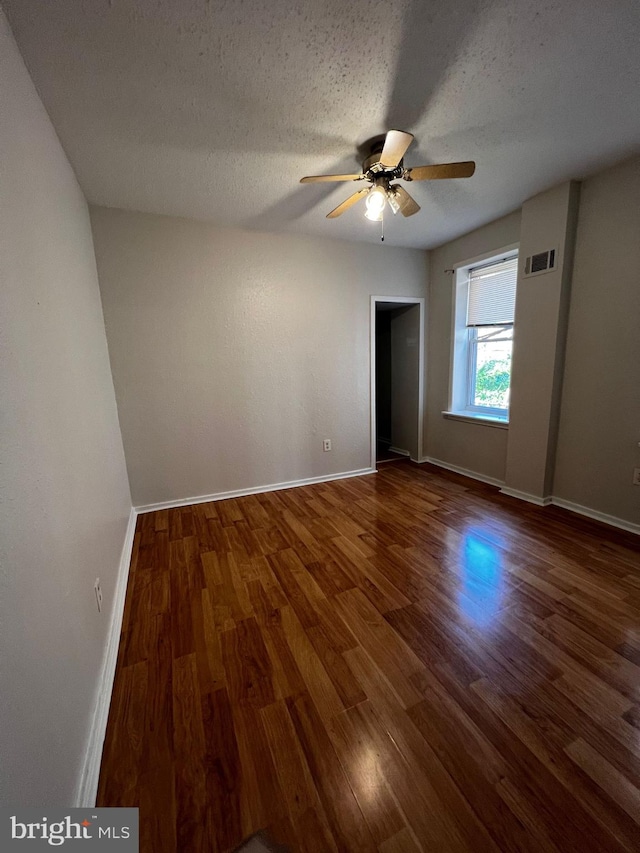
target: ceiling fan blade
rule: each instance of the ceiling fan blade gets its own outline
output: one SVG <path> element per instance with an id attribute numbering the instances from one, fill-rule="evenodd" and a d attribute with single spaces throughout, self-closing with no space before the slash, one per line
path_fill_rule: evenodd
<path id="1" fill-rule="evenodd" d="M 465 178 L 470 177 L 475 173 L 475 161 L 465 161 L 463 162 L 416 167 L 405 170 L 404 179 L 410 181 L 416 181 L 441 179 Z"/>
<path id="2" fill-rule="evenodd" d="M 325 182 L 354 181 L 364 179 L 365 175 L 361 174 L 335 175 L 307 176 L 300 179 L 300 183 Z"/>
<path id="3" fill-rule="evenodd" d="M 397 167 L 414 138 L 412 134 L 403 131 L 395 130 L 389 130 L 386 136 L 383 148 L 380 157 L 380 164 L 386 169 L 394 169 Z"/>
<path id="4" fill-rule="evenodd" d="M 339 216 L 343 213 L 359 200 L 362 197 L 368 194 L 370 188 L 368 187 L 358 191 L 349 197 L 329 213 L 325 218 L 335 218 Z"/>
<path id="5" fill-rule="evenodd" d="M 418 212 L 421 208 L 408 192 L 401 185 L 394 184 L 392 187 L 396 201 L 399 205 L 399 209 L 403 216 L 407 217 L 413 215 Z"/>

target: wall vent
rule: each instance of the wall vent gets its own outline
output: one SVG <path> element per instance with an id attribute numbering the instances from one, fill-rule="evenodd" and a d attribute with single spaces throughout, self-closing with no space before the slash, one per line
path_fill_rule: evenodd
<path id="1" fill-rule="evenodd" d="M 554 248 L 540 253 L 535 254 L 526 258 L 524 270 L 524 276 L 529 277 L 549 272 L 556 268 L 557 251 Z"/>

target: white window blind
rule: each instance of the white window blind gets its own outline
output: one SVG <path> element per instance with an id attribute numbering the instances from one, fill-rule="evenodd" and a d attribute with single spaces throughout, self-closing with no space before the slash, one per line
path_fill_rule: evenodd
<path id="1" fill-rule="evenodd" d="M 467 314 L 467 327 L 491 326 L 513 324 L 514 317 L 517 271 L 517 256 L 483 267 L 469 270 L 469 280 Z"/>

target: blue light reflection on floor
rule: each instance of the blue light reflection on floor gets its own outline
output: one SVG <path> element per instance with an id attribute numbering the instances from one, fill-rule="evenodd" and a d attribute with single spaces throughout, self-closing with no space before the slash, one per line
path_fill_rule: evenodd
<path id="1" fill-rule="evenodd" d="M 479 627 L 489 627 L 502 606 L 503 586 L 503 578 L 502 557 L 498 549 L 484 531 L 481 536 L 479 531 L 470 528 L 463 536 L 460 552 L 460 561 L 462 586 L 458 598 L 458 604 L 462 612 Z"/>

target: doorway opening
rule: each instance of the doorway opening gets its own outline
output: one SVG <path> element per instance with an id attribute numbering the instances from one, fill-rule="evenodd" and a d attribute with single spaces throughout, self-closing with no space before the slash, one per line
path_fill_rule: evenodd
<path id="1" fill-rule="evenodd" d="M 407 457 L 419 462 L 422 457 L 424 374 L 424 299 L 415 297 L 393 297 L 371 296 L 371 467 L 375 469 L 378 464 Z"/>

